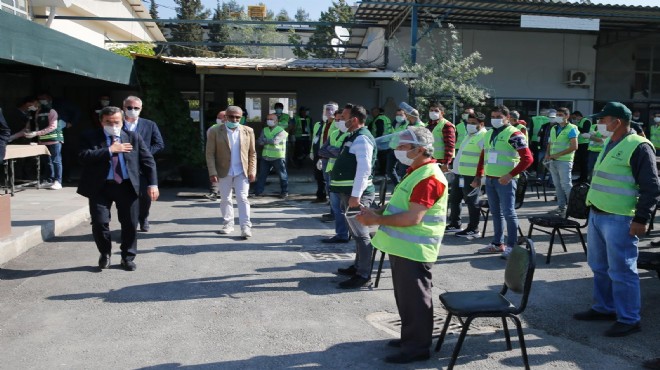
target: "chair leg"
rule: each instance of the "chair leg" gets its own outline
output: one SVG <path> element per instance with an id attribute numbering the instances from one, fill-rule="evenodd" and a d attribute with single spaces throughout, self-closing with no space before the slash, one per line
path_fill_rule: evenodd
<path id="1" fill-rule="evenodd" d="M 379 265 L 376 277 L 375 286 L 373 287 L 377 288 L 378 286 L 381 274 L 385 256 L 385 252 L 382 252 L 381 250 L 381 255 L 379 263 Z"/>
<path id="2" fill-rule="evenodd" d="M 567 252 L 567 249 L 564 241 L 563 236 L 561 233 L 560 229 L 557 229 L 557 233 L 560 239 L 560 241 L 564 250 L 564 252 Z"/>
<path id="3" fill-rule="evenodd" d="M 510 350 L 512 350 L 510 335 L 508 327 L 507 320 L 506 316 L 503 316 L 502 319 L 503 327 L 506 340 L 507 349 Z"/>
<path id="4" fill-rule="evenodd" d="M 579 227 L 576 228 L 579 237 L 582 244 L 582 245 L 585 255 L 587 255 L 587 253 L 586 244 L 583 236 Z"/>
<path id="5" fill-rule="evenodd" d="M 444 323 L 443 328 L 437 342 L 436 346 L 435 351 L 438 352 L 440 351 L 445 338 L 446 333 L 448 329 L 449 325 L 451 321 L 452 315 L 451 313 L 448 313 Z"/>
<path id="6" fill-rule="evenodd" d="M 524 235 L 520 226 L 519 224 L 518 226 L 518 230 L 520 237 L 524 237 Z"/>
<path id="7" fill-rule="evenodd" d="M 452 356 L 450 363 L 448 366 L 448 370 L 452 370 L 455 364 L 459 354 L 466 335 L 470 325 L 473 318 L 469 316 L 466 320 L 465 324 L 464 324 L 460 334 L 456 345 L 454 350 Z"/>
<path id="8" fill-rule="evenodd" d="M 371 261 L 371 266 L 370 270 L 373 271 L 373 269 L 377 252 L 378 252 L 378 249 L 374 248 L 373 247 L 373 251 Z"/>
<path id="9" fill-rule="evenodd" d="M 527 238 L 529 239 L 531 238 L 534 224 L 532 223 L 530 223 L 530 226 L 528 232 Z"/>
<path id="10" fill-rule="evenodd" d="M 518 334 L 520 346 L 524 363 L 525 369 L 528 370 L 530 369 L 529 362 L 526 349 L 526 345 L 524 340 L 524 336 L 522 328 L 521 323 L 517 316 L 513 315 L 511 315 L 511 317 L 514 321 L 515 322 Z"/>
<path id="11" fill-rule="evenodd" d="M 488 210 L 484 215 L 483 213 L 484 220 L 484 224 L 483 229 L 481 235 L 482 238 L 485 237 L 485 233 L 487 226 L 490 211 Z"/>
<path id="12" fill-rule="evenodd" d="M 546 259 L 546 264 L 549 264 L 550 262 L 554 240 L 555 234 L 557 229 L 555 228 L 554 228 L 551 234 L 550 241 L 547 258 Z"/>

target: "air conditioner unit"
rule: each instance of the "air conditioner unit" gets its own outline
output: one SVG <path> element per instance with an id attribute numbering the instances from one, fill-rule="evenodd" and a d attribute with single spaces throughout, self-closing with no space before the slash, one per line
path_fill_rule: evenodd
<path id="1" fill-rule="evenodd" d="M 569 70 L 568 77 L 568 81 L 564 82 L 570 86 L 589 86 L 592 84 L 591 77 L 591 72 L 583 70 Z"/>

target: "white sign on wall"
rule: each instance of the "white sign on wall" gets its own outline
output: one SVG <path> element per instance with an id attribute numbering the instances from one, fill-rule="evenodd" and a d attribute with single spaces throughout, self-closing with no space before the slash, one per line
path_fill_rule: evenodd
<path id="1" fill-rule="evenodd" d="M 521 28 L 530 28 L 553 29 L 571 30 L 592 31 L 598 31 L 600 26 L 600 19 L 577 18 L 571 17 L 543 16 L 529 15 L 521 15 Z"/>

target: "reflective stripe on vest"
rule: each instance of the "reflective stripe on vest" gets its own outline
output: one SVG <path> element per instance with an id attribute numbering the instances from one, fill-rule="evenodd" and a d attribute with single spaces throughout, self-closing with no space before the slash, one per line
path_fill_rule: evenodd
<path id="1" fill-rule="evenodd" d="M 295 125 L 295 129 L 294 133 L 295 137 L 301 137 L 303 134 L 303 123 L 302 119 L 299 115 L 295 115 L 297 116 L 294 116 Z M 305 117 L 304 120 L 304 124 L 308 130 L 311 122 L 311 121 L 309 117 Z M 305 132 L 306 135 L 309 135 L 309 132 Z"/>
<path id="2" fill-rule="evenodd" d="M 630 164 L 630 160 L 633 153 L 640 144 L 647 143 L 651 144 L 649 140 L 635 134 L 628 134 L 607 153 L 601 152 L 595 164 L 591 186 L 588 192 L 586 201 L 587 205 L 593 205 L 603 211 L 614 214 L 628 216 L 634 216 L 639 193 L 639 186 L 635 183 Z M 605 147 L 610 141 L 610 137 L 605 141 Z"/>
<path id="3" fill-rule="evenodd" d="M 274 128 L 266 127 L 263 130 L 264 137 L 269 140 L 273 140 L 276 136 L 283 132 L 285 133 L 285 138 L 278 144 L 265 144 L 262 153 L 262 157 L 273 158 L 279 158 L 277 159 L 285 158 L 286 150 L 286 138 L 288 135 L 284 129 L 280 127 L 276 126 Z"/>
<path id="4" fill-rule="evenodd" d="M 467 137 L 463 140 L 468 140 L 464 147 L 459 151 L 460 155 L 457 170 L 460 175 L 467 176 L 475 176 L 482 149 L 479 145 L 483 140 L 487 132 L 488 131 L 482 130 L 472 135 Z"/>
<path id="5" fill-rule="evenodd" d="M 444 234 L 447 205 L 447 182 L 439 167 L 436 163 L 427 163 L 405 176 L 395 189 L 389 204 L 385 208 L 383 215 L 390 215 L 409 211 L 411 195 L 417 184 L 430 177 L 434 177 L 444 185 L 443 193 L 436 203 L 427 210 L 420 223 L 407 227 L 380 226 L 372 241 L 372 245 L 378 249 L 388 254 L 397 256 L 414 261 L 431 263 L 436 261 L 440 245 Z"/>
<path id="6" fill-rule="evenodd" d="M 551 155 L 556 154 L 569 148 L 571 139 L 568 138 L 568 135 L 571 131 L 573 129 L 577 130 L 577 126 L 569 123 L 564 127 L 558 135 L 556 134 L 558 126 L 552 127 L 550 134 L 549 141 L 551 144 Z M 573 161 L 575 151 L 571 152 L 571 153 L 563 155 L 555 159 L 561 161 Z"/>
<path id="7" fill-rule="evenodd" d="M 509 144 L 509 140 L 512 135 L 519 131 L 514 127 L 509 125 L 500 132 L 494 140 L 494 143 L 491 143 L 492 136 L 495 130 L 488 131 L 484 139 L 484 172 L 486 176 L 500 177 L 507 174 L 513 170 L 520 160 L 518 152 Z"/>

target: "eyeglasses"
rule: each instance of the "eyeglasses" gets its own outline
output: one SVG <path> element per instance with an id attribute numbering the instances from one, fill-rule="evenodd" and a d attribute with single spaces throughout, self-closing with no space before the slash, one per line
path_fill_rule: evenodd
<path id="1" fill-rule="evenodd" d="M 226 115 L 226 118 L 231 119 L 240 119 L 243 117 L 239 115 Z"/>
<path id="2" fill-rule="evenodd" d="M 128 106 L 126 107 L 125 108 L 125 109 L 130 110 L 134 110 L 138 111 L 142 109 L 139 107 Z"/>

